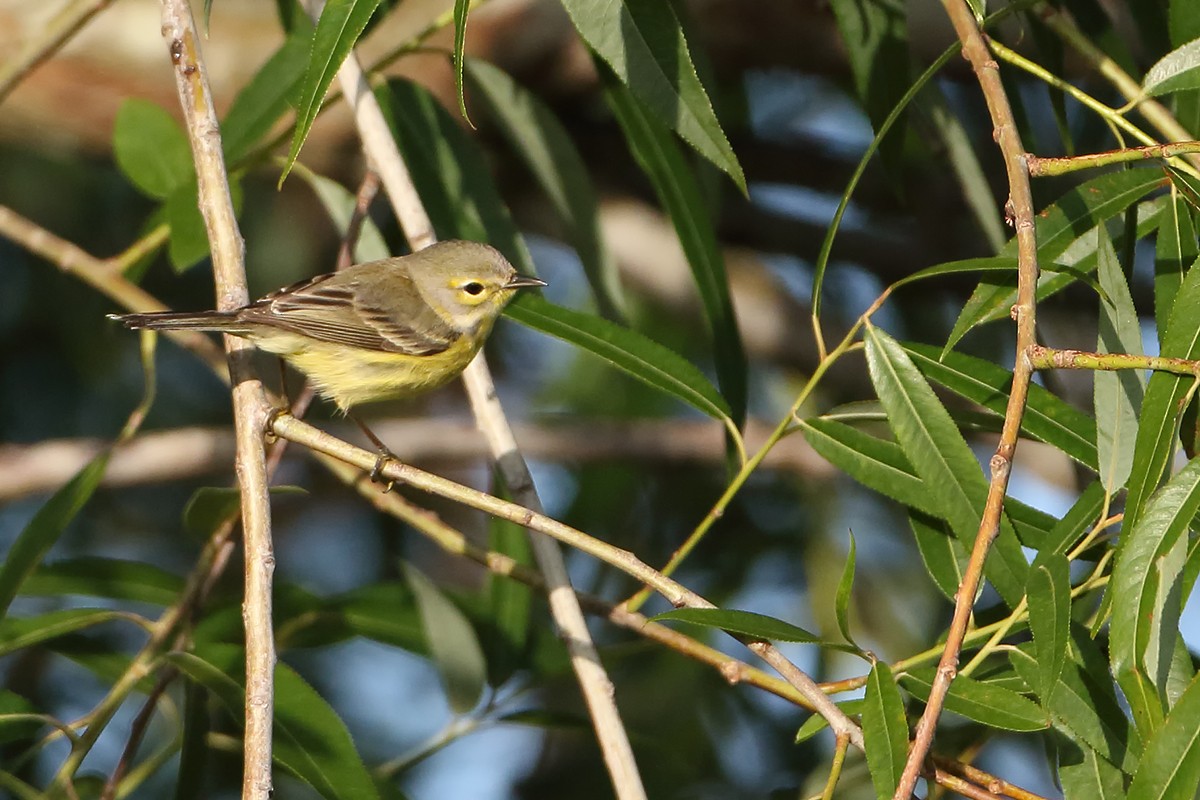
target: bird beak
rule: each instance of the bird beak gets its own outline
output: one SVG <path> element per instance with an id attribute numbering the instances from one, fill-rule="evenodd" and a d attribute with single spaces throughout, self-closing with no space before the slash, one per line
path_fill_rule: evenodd
<path id="1" fill-rule="evenodd" d="M 546 281 L 530 276 L 518 275 L 504 285 L 503 289 L 514 289 L 528 287 L 543 287 L 548 285 Z"/>

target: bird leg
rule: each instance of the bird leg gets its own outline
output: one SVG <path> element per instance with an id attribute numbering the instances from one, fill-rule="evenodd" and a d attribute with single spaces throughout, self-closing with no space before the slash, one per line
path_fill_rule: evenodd
<path id="1" fill-rule="evenodd" d="M 348 416 L 354 421 L 367 437 L 377 448 L 378 456 L 376 461 L 369 474 L 370 479 L 376 483 L 385 483 L 382 473 L 388 461 L 400 462 L 395 456 L 358 416 L 348 411 Z M 387 480 L 384 493 L 390 492 L 394 486 L 394 480 Z"/>

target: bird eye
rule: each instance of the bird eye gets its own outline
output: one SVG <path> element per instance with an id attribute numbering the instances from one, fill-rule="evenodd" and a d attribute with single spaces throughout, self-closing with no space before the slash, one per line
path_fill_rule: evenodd
<path id="1" fill-rule="evenodd" d="M 462 287 L 464 291 L 473 296 L 477 296 L 483 292 L 484 288 L 482 284 L 478 282 L 469 282 Z"/>

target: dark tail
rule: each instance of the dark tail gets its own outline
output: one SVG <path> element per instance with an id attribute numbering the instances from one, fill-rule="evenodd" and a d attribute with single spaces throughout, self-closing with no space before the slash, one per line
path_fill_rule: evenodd
<path id="1" fill-rule="evenodd" d="M 236 312 L 203 311 L 205 312 L 163 312 L 120 314 L 109 314 L 108 318 L 118 321 L 131 329 L 183 330 L 220 331 L 232 332 L 236 326 Z"/>

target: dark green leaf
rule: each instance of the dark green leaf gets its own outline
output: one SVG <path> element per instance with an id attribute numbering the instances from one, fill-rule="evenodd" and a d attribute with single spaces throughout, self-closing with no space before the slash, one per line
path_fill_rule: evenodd
<path id="1" fill-rule="evenodd" d="M 599 228 L 597 201 L 586 165 L 557 117 L 538 97 L 520 85 L 505 72 L 482 60 L 466 59 L 466 76 L 488 109 L 515 153 L 520 157 L 540 185 L 566 229 L 569 240 L 577 251 L 601 312 L 606 316 L 618 320 L 623 317 L 625 306 L 615 262 L 605 246 Z"/>
<path id="2" fill-rule="evenodd" d="M 794 740 L 794 744 L 799 744 L 811 738 L 828 727 L 828 721 L 819 714 L 813 713 L 805 721 L 798 730 Z M 864 700 L 860 699 L 839 702 L 835 704 L 848 716 L 854 716 L 862 713 Z"/>
<path id="3" fill-rule="evenodd" d="M 239 489 L 228 487 L 201 487 L 194 492 L 185 505 L 183 513 L 183 524 L 186 529 L 199 538 L 208 538 L 223 524 L 239 513 L 241 493 Z M 303 488 L 295 486 L 272 486 L 269 491 L 272 496 L 307 493 Z"/>
<path id="4" fill-rule="evenodd" d="M 330 800 L 352 800 L 378 798 L 378 792 L 342 721 L 328 704 L 308 684 L 286 665 L 277 664 L 274 677 L 275 695 L 274 761 Z M 244 688 L 238 679 L 244 672 L 241 649 L 228 645 L 211 645 L 190 653 L 172 653 L 167 656 L 184 674 L 213 693 L 240 724 L 243 717 Z"/>
<path id="5" fill-rule="evenodd" d="M 860 483 L 907 506 L 932 514 L 936 509 L 920 477 L 916 476 L 911 465 L 898 445 L 833 420 L 814 418 L 801 420 L 800 425 L 806 440 L 817 453 Z"/>
<path id="6" fill-rule="evenodd" d="M 1028 593 L 1029 621 L 1040 678 L 1037 691 L 1043 705 L 1049 707 L 1051 695 L 1057 686 L 1066 661 L 1070 634 L 1071 589 L 1069 563 L 1063 555 L 1049 555 L 1030 571 Z"/>
<path id="7" fill-rule="evenodd" d="M 1177 48 L 1162 58 L 1148 70 L 1142 82 L 1143 90 L 1148 96 L 1156 96 L 1184 90 L 1200 88 L 1200 40 L 1193 40 Z"/>
<path id="8" fill-rule="evenodd" d="M 288 110 L 296 97 L 304 74 L 312 41 L 312 27 L 303 15 L 297 15 L 299 23 L 282 45 L 239 92 L 221 124 L 222 144 L 227 161 L 235 163 L 242 159 L 259 140 L 264 137 Z"/>
<path id="9" fill-rule="evenodd" d="M 28 618 L 6 618 L 0 621 L 0 656 L 87 628 L 118 619 L 127 619 L 126 615 L 118 611 L 84 608 L 54 611 Z"/>
<path id="10" fill-rule="evenodd" d="M 573 344 L 601 358 L 635 378 L 678 399 L 716 419 L 729 418 L 729 410 L 723 398 L 695 366 L 678 354 L 638 333 L 597 317 L 554 305 L 535 295 L 525 294 L 508 306 L 505 313 L 520 323 Z"/>
<path id="11" fill-rule="evenodd" d="M 1121 771 L 1098 754 L 1094 749 L 1078 743 L 1056 730 L 1054 737 L 1058 754 L 1058 776 L 1064 792 L 1064 800 L 1125 800 L 1125 780 Z"/>
<path id="12" fill-rule="evenodd" d="M 682 608 L 665 612 L 652 618 L 655 621 L 679 621 L 724 630 L 728 632 L 763 640 L 808 643 L 821 643 L 820 638 L 807 630 L 775 618 L 753 612 L 712 608 Z"/>
<path id="13" fill-rule="evenodd" d="M 1154 281 L 1155 301 L 1155 317 L 1159 330 L 1165 332 L 1169 324 L 1171 311 L 1187 271 L 1200 254 L 1191 210 L 1183 197 L 1177 195 L 1172 197 L 1165 210 L 1156 240 L 1155 275 Z"/>
<path id="14" fill-rule="evenodd" d="M 1012 372 L 992 362 L 955 352 L 942 353 L 940 348 L 916 343 L 905 343 L 904 348 L 920 371 L 929 379 L 965 398 L 1001 415 L 1005 413 L 1012 380 Z M 1053 445 L 1084 465 L 1094 468 L 1096 464 L 1095 421 L 1041 386 L 1030 385 L 1029 397 L 1022 423 L 1023 431 L 1039 440 Z"/>
<path id="15" fill-rule="evenodd" d="M 862 715 L 863 734 L 867 761 L 878 800 L 886 800 L 892 798 L 904 767 L 908 748 L 908 727 L 903 701 L 890 669 L 885 662 L 876 661 L 868 677 Z"/>
<path id="16" fill-rule="evenodd" d="M 961 583 L 968 559 L 968 554 L 962 544 L 953 534 L 946 522 L 933 516 L 914 510 L 908 514 L 908 520 L 914 535 L 914 539 L 926 570 L 938 588 L 946 598 L 953 600 Z"/>
<path id="17" fill-rule="evenodd" d="M 418 570 L 406 562 L 402 564 L 402 570 L 416 600 L 427 642 L 443 683 L 450 706 L 457 713 L 464 714 L 472 710 L 478 703 L 486 684 L 487 667 L 482 648 L 472 626 L 460 609 Z"/>
<path id="18" fill-rule="evenodd" d="M 1129 790 L 1130 800 L 1190 800 L 1195 797 L 1200 780 L 1200 678 L 1196 678 L 1170 713 L 1161 729 L 1147 742 L 1144 755 Z"/>
<path id="19" fill-rule="evenodd" d="M 206 795 L 205 776 L 209 774 L 208 765 L 209 748 L 206 739 L 211 727 L 207 705 L 208 693 L 203 684 L 190 680 L 185 686 L 179 765 L 176 781 L 174 800 L 202 800 Z"/>
<path id="20" fill-rule="evenodd" d="M 467 19 L 471 0 L 455 0 L 453 11 L 454 25 L 454 41 L 451 57 L 455 80 L 455 84 L 460 113 L 467 122 L 473 126 L 466 108 L 464 89 L 464 56 Z"/>
<path id="21" fill-rule="evenodd" d="M 107 449 L 86 465 L 66 484 L 52 495 L 38 511 L 14 541 L 0 566 L 0 619 L 5 615 L 13 599 L 21 589 L 23 583 L 38 566 L 47 553 L 94 492 L 104 474 L 111 453 Z"/>
<path id="22" fill-rule="evenodd" d="M 1030 732 L 1043 730 L 1049 726 L 1046 713 L 1033 702 L 1020 694 L 1004 687 L 986 682 L 977 681 L 965 675 L 959 675 L 952 682 L 945 701 L 945 710 L 994 728 L 1020 732 Z M 899 680 L 909 692 L 922 701 L 928 701 L 934 673 L 932 669 L 903 674 Z"/>
<path id="23" fill-rule="evenodd" d="M 210 254 L 210 247 L 205 222 L 198 205 L 197 183 L 192 179 L 182 183 L 172 192 L 163 205 L 164 219 L 171 229 L 168 252 L 170 262 L 176 273 L 182 273 Z M 232 202 L 236 211 L 240 211 L 242 203 L 242 193 L 240 181 L 231 178 L 229 185 Z"/>
<path id="24" fill-rule="evenodd" d="M 7 689 L 1 689 L 0 694 L 0 744 L 32 739 L 45 724 L 45 720 L 38 718 L 35 707 L 25 698 Z"/>
<path id="25" fill-rule="evenodd" d="M 114 157 L 120 169 L 139 190 L 156 199 L 166 199 L 176 189 L 194 178 L 191 150 L 186 135 L 174 118 L 160 106 L 141 99 L 125 100 L 119 110 L 114 125 Z"/>
<path id="26" fill-rule="evenodd" d="M 1106 492 L 1100 482 L 1092 482 L 1081 494 L 1072 507 L 1054 527 L 1043 543 L 1032 565 L 1035 570 L 1053 556 L 1066 554 L 1098 520 L 1105 507 Z"/>
<path id="27" fill-rule="evenodd" d="M 938 516 L 947 520 L 955 534 L 968 550 L 973 546 L 988 489 L 981 467 L 947 413 L 909 357 L 895 340 L 874 326 L 867 326 L 865 333 L 867 359 L 872 381 L 899 443 L 929 492 Z M 1028 565 L 1010 523 L 1002 517 L 1001 528 L 985 572 L 1005 602 L 1012 606 L 1023 596 Z"/>
<path id="28" fill-rule="evenodd" d="M 671 219 L 692 271 L 711 330 L 715 364 L 720 387 L 731 408 L 733 421 L 740 426 L 744 419 L 747 387 L 747 365 L 729 291 L 729 285 L 724 262 L 709 210 L 690 167 L 667 132 L 656 119 L 647 114 L 637 100 L 621 85 L 611 78 L 605 81 L 607 98 L 616 115 L 635 158 L 650 178 L 661 202 Z"/>
<path id="29" fill-rule="evenodd" d="M 1110 493 L 1115 493 L 1124 486 L 1132 468 L 1139 414 L 1144 392 L 1142 377 L 1137 370 L 1099 371 L 1094 372 L 1094 404 L 1097 427 L 1097 450 L 1100 479 Z M 1126 278 L 1104 226 L 1097 226 L 1098 250 L 1097 274 L 1105 294 L 1100 303 L 1097 349 L 1099 353 L 1120 353 L 1141 354 L 1143 350 L 1139 321 Z"/>
<path id="30" fill-rule="evenodd" d="M 328 88 L 379 4 L 381 0 L 327 0 L 314 30 L 309 58 L 297 106 L 297 118 L 290 151 L 280 178 L 281 182 L 287 175 L 312 127 Z"/>
<path id="31" fill-rule="evenodd" d="M 665 2 L 631 2 L 604 0 L 564 0 L 563 4 L 584 40 L 608 65 L 621 81 L 656 115 L 702 155 L 728 174 L 743 193 L 746 189 L 744 174 L 722 130 L 690 56 L 683 29 L 670 4 Z"/>
<path id="32" fill-rule="evenodd" d="M 838 626 L 843 637 L 848 643 L 857 646 L 850 632 L 850 606 L 853 596 L 853 587 L 855 572 L 856 550 L 853 532 L 850 530 L 848 551 L 843 573 L 838 584 L 835 599 L 835 613 Z"/>
<path id="33" fill-rule="evenodd" d="M 1113 611 L 1110 634 L 1110 658 L 1113 672 L 1125 692 L 1143 735 L 1153 730 L 1165 707 L 1165 691 L 1181 608 L 1181 576 L 1187 552 L 1187 531 L 1200 506 L 1200 461 L 1192 461 L 1152 496 L 1143 515 L 1126 532 L 1113 569 L 1113 577 L 1108 590 L 1111 594 Z"/>
<path id="34" fill-rule="evenodd" d="M 158 567 L 141 562 L 85 556 L 79 558 L 59 560 L 40 566 L 28 579 L 22 587 L 23 594 L 41 596 L 77 595 L 148 603 L 165 606 L 177 601 L 184 585 L 181 578 Z"/>

